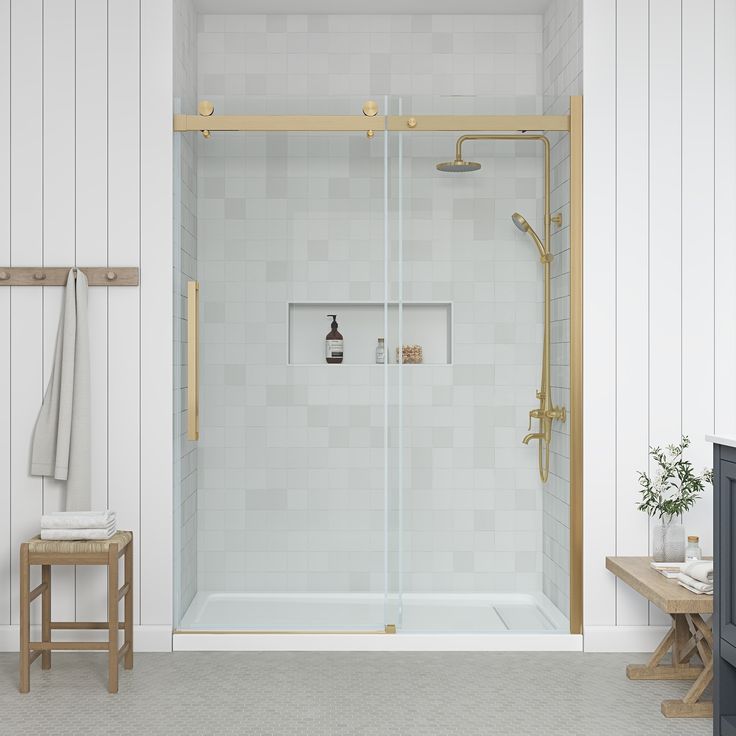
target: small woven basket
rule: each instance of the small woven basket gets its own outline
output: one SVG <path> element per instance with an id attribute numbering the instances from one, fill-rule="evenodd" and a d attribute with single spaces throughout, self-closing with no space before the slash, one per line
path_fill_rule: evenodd
<path id="1" fill-rule="evenodd" d="M 423 353 L 421 345 L 404 345 L 402 348 L 402 358 L 401 362 L 405 364 L 419 364 L 423 362 Z M 399 349 L 397 346 L 396 351 L 396 359 L 399 363 Z"/>

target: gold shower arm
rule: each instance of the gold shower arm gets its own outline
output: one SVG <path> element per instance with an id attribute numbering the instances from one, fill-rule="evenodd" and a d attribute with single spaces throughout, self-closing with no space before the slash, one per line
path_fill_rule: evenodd
<path id="1" fill-rule="evenodd" d="M 462 145 L 465 141 L 474 140 L 540 140 L 548 144 L 548 140 L 545 135 L 519 133 L 517 134 L 507 133 L 509 134 L 468 134 L 459 137 L 456 142 L 456 160 L 462 160 Z"/>

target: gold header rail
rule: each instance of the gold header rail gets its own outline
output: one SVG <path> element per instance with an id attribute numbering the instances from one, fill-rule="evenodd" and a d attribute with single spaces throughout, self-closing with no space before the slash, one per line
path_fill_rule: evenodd
<path id="1" fill-rule="evenodd" d="M 65 286 L 69 271 L 73 266 L 62 267 L 0 267 L 0 286 Z M 126 267 L 122 268 L 114 267 L 79 267 L 75 270 L 83 271 L 88 280 L 89 286 L 139 286 L 139 269 L 135 267 Z"/>
<path id="2" fill-rule="evenodd" d="M 568 131 L 570 123 L 569 116 L 529 115 L 513 115 L 509 116 L 495 115 L 419 115 L 417 116 L 386 116 L 387 129 L 391 131 L 438 132 L 442 131 L 455 132 L 467 131 L 498 132 L 528 132 Z"/>
<path id="3" fill-rule="evenodd" d="M 188 115 L 176 114 L 174 118 L 173 131 L 184 132 L 226 131 L 235 132 L 365 132 L 372 131 L 451 132 L 474 131 L 507 132 L 519 132 L 570 131 L 570 118 L 566 115 L 514 115 L 510 116 L 484 115 L 369 116 L 361 115 L 351 116 L 293 115 Z"/>
<path id="4" fill-rule="evenodd" d="M 384 129 L 384 118 L 379 116 L 370 117 L 360 116 L 248 115 L 213 115 L 206 117 L 199 115 L 174 115 L 174 131 L 192 131 L 201 132 L 206 129 L 211 132 L 217 131 L 264 132 L 272 131 L 295 132 L 308 132 L 312 131 L 335 132 L 341 131 L 364 132 Z"/>

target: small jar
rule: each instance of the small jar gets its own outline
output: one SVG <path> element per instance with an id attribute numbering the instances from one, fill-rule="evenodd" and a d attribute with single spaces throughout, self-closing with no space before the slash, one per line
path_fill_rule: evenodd
<path id="1" fill-rule="evenodd" d="M 694 561 L 702 559 L 702 552 L 699 543 L 699 536 L 688 536 L 688 542 L 686 547 L 685 558 L 686 562 Z"/>
<path id="2" fill-rule="evenodd" d="M 378 338 L 378 342 L 375 353 L 376 363 L 379 364 L 385 364 L 385 349 L 384 338 Z"/>

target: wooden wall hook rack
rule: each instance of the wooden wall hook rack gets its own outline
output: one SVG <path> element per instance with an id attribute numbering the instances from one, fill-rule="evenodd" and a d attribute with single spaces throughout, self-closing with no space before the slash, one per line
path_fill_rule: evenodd
<path id="1" fill-rule="evenodd" d="M 39 268 L 25 267 L 0 267 L 0 286 L 65 286 L 68 273 L 71 267 L 43 267 Z M 118 268 L 114 267 L 95 267 L 87 268 L 81 267 L 77 270 L 83 271 L 87 278 L 90 286 L 139 286 L 139 269 L 135 267 Z"/>

